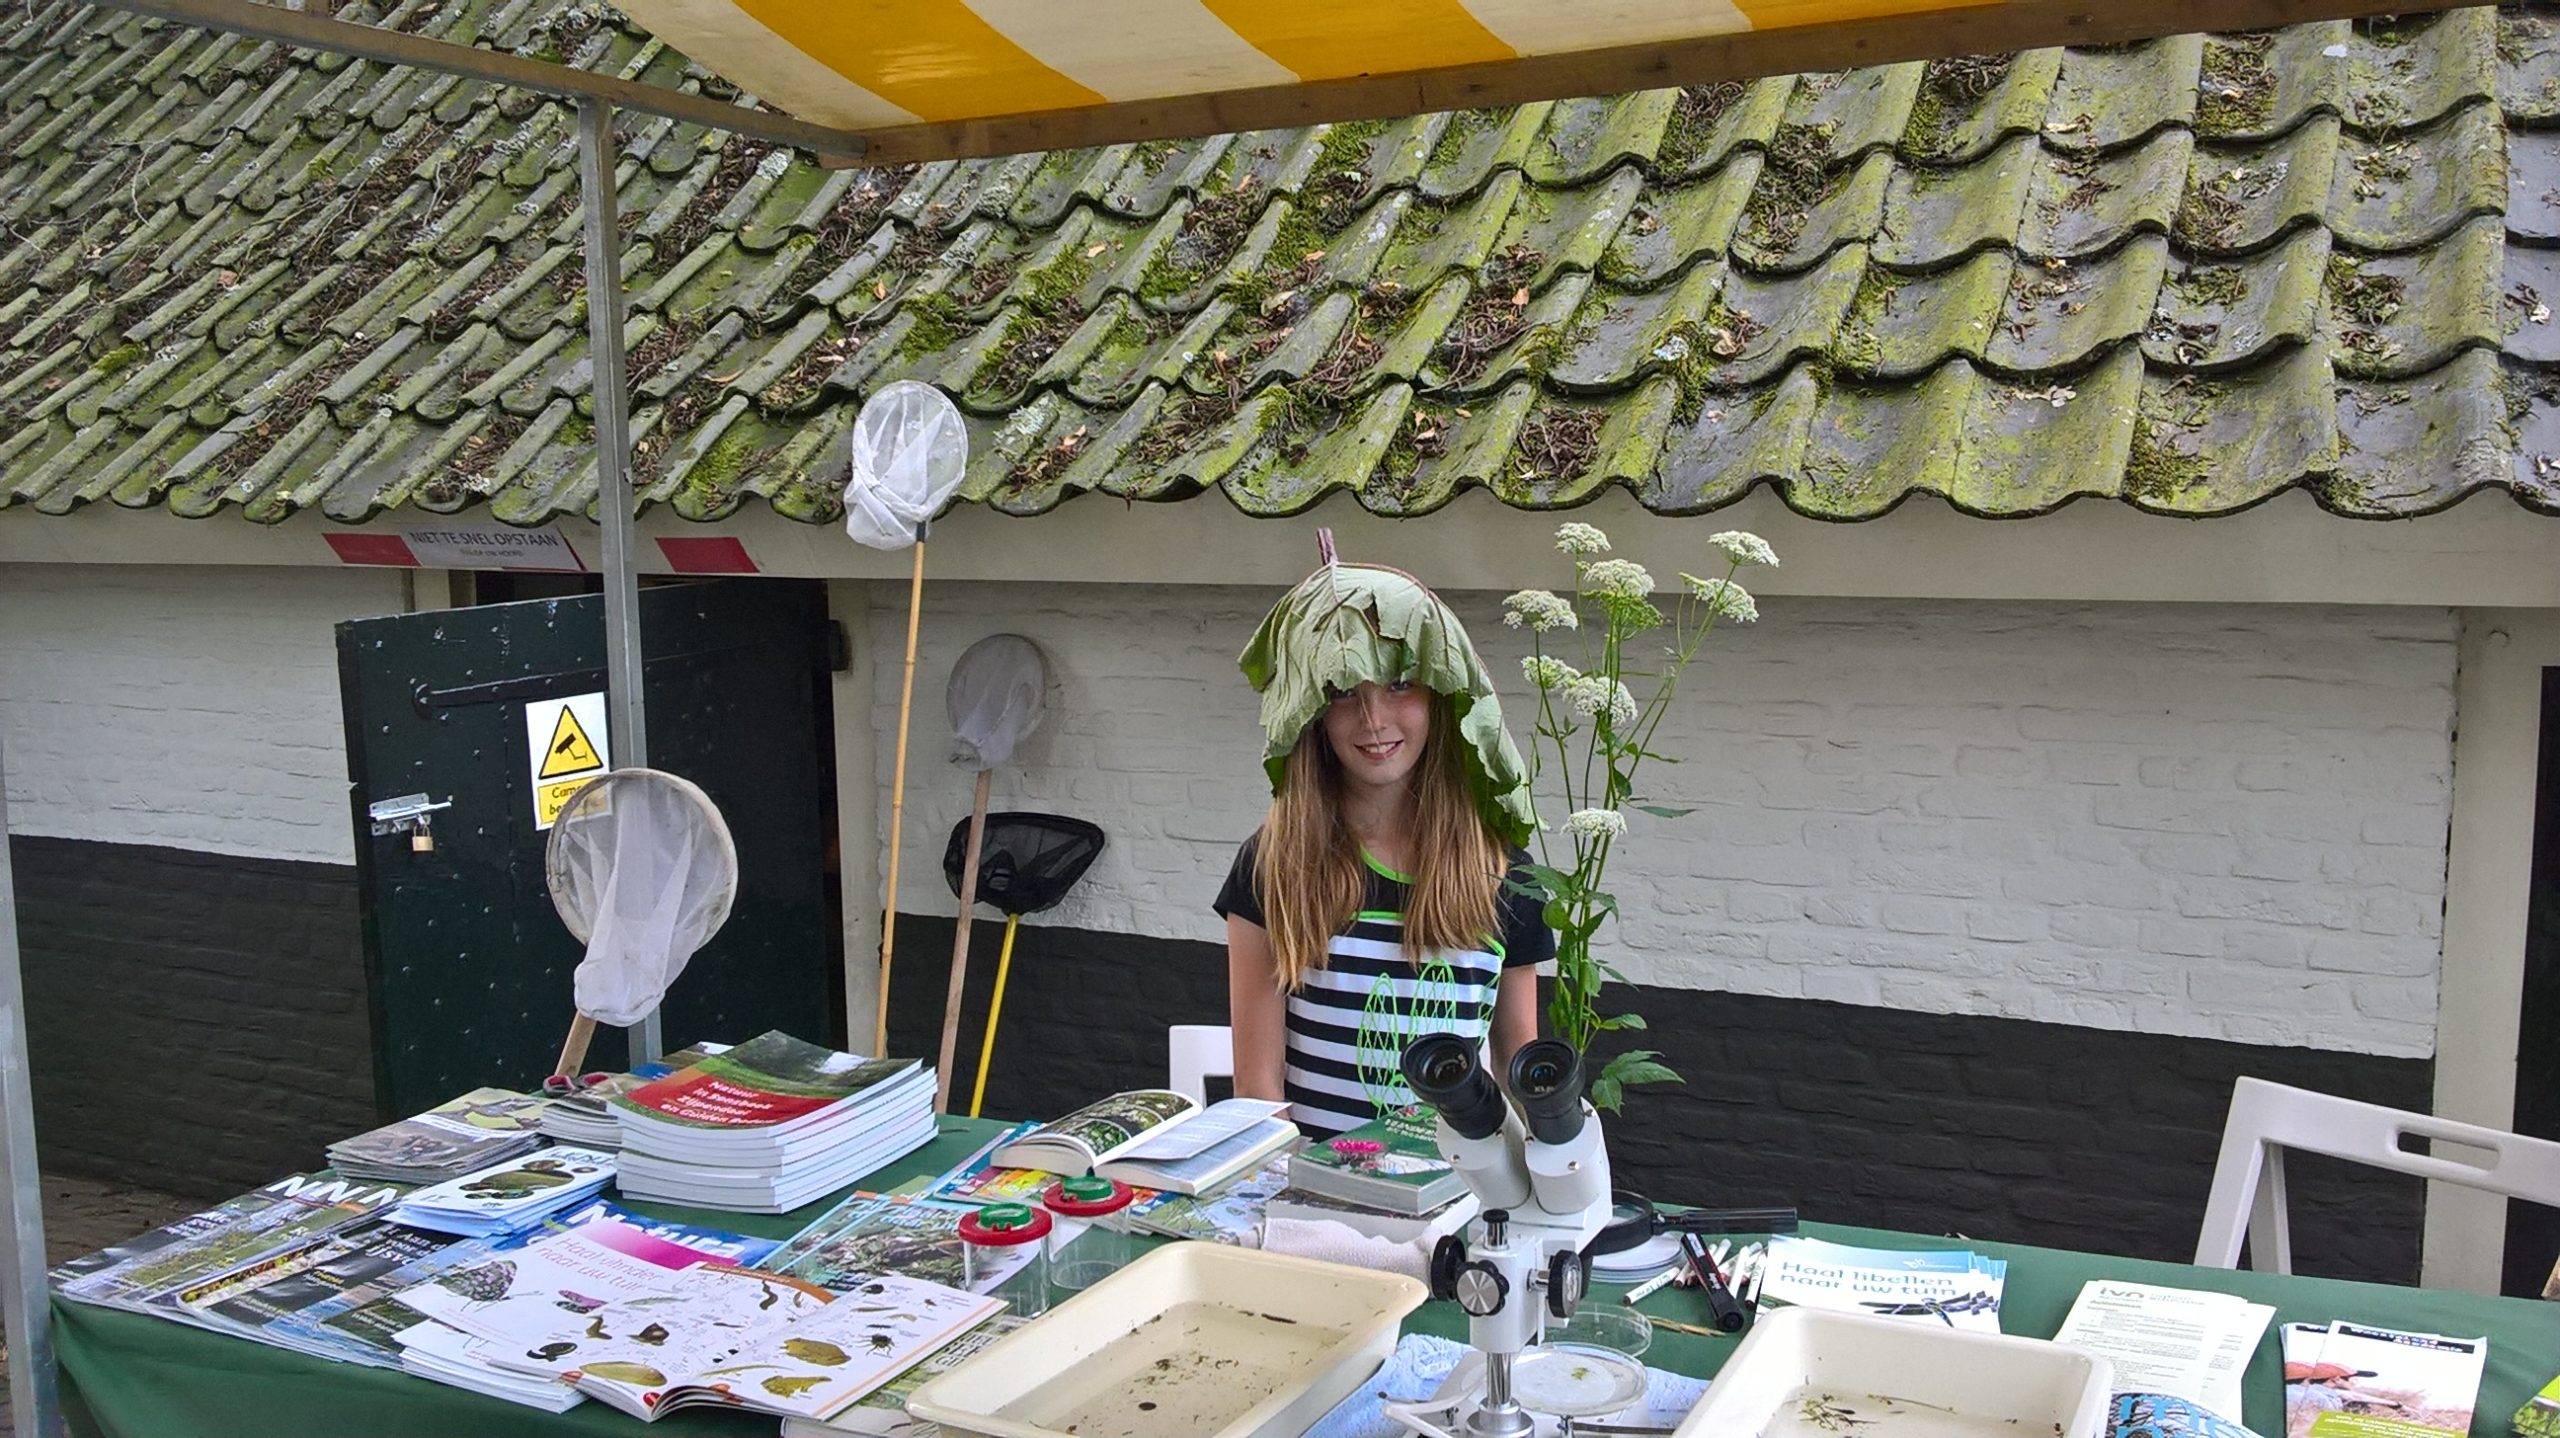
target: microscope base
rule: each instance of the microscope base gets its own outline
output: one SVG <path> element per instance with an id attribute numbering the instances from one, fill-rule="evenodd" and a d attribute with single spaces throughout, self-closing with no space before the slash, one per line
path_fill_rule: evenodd
<path id="1" fill-rule="evenodd" d="M 1470 1350 L 1427 1401 L 1383 1404 L 1383 1414 L 1420 1438 L 1571 1438 L 1576 1421 L 1607 1417 L 1639 1403 L 1645 1390 L 1644 1369 L 1635 1360 L 1594 1350 L 1532 1347 L 1515 1364 L 1515 1386 L 1527 1411 L 1498 1416 L 1481 1410 L 1485 1383 L 1482 1353 Z M 1559 1374 L 1553 1381 L 1541 1377 L 1539 1367 L 1554 1364 Z M 1504 1419 L 1526 1420 L 1526 1426 L 1505 1426 Z"/>

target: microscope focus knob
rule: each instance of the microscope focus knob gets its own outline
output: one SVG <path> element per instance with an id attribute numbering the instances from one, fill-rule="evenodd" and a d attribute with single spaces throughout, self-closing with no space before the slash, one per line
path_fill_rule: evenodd
<path id="1" fill-rule="evenodd" d="M 1589 1259 L 1574 1251 L 1560 1251 L 1551 1259 L 1546 1277 L 1547 1300 L 1551 1314 L 1559 1320 L 1569 1320 L 1587 1293 L 1589 1276 Z"/>
<path id="2" fill-rule="evenodd" d="M 1457 1234 L 1448 1234 L 1440 1238 L 1434 1248 L 1429 1268 L 1429 1287 L 1434 1298 L 1444 1301 L 1455 1300 L 1458 1275 L 1466 1260 L 1464 1241 Z"/>
<path id="3" fill-rule="evenodd" d="M 1461 1309 L 1472 1317 L 1488 1317 L 1500 1311 L 1508 1297 L 1508 1282 L 1494 1264 L 1478 1261 L 1463 1265 L 1456 1276 L 1454 1296 Z"/>

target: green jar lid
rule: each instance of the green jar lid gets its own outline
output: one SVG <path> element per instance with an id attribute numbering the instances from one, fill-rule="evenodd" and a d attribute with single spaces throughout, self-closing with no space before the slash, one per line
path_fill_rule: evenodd
<path id="1" fill-rule="evenodd" d="M 1028 1205 L 1017 1203 L 998 1203 L 982 1208 L 978 1216 L 982 1227 L 994 1232 L 1009 1232 L 1031 1226 L 1033 1219 L 1032 1211 Z"/>
<path id="2" fill-rule="evenodd" d="M 1107 1201 L 1115 1195 L 1115 1185 L 1112 1180 L 1093 1176 L 1086 1176 L 1064 1179 L 1058 1186 L 1065 1197 L 1081 1202 Z"/>

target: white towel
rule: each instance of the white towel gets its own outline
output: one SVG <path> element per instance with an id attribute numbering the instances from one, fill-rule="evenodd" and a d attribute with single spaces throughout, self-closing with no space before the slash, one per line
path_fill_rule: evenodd
<path id="1" fill-rule="evenodd" d="M 1305 1438 L 1404 1438 L 1407 1430 L 1383 1414 L 1383 1402 L 1420 1402 L 1429 1399 L 1469 1350 L 1464 1344 L 1428 1335 L 1412 1334 L 1404 1336 L 1380 1370 L 1331 1412 L 1307 1430 Z M 1694 1407 L 1706 1391 L 1706 1381 L 1647 1368 L 1648 1389 L 1643 1400 L 1609 1420 L 1643 1426 L 1672 1427 Z"/>
<path id="2" fill-rule="evenodd" d="M 1378 1271 L 1391 1272 L 1427 1281 L 1430 1256 L 1420 1241 L 1400 1243 L 1364 1235 L 1346 1225 L 1330 1221 L 1267 1219 L 1262 1226 L 1259 1246 L 1267 1251 Z"/>

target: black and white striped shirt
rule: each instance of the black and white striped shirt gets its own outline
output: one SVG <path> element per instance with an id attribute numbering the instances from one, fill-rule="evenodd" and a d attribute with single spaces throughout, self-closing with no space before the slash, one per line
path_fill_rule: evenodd
<path id="1" fill-rule="evenodd" d="M 1301 989 L 1285 999 L 1285 1096 L 1298 1126 L 1312 1138 L 1329 1138 L 1367 1122 L 1386 1109 L 1415 1102 L 1399 1071 L 1403 1049 L 1413 1037 L 1447 1031 L 1480 1042 L 1489 1032 L 1502 971 L 1552 959 L 1555 944 L 1535 900 L 1505 891 L 1500 907 L 1502 933 L 1477 948 L 1433 953 L 1418 967 L 1402 952 L 1402 917 L 1409 899 L 1409 879 L 1364 856 L 1370 871 L 1363 909 L 1331 942 L 1324 967 L 1306 975 Z M 1268 927 L 1254 879 L 1258 835 L 1243 845 L 1214 906 L 1216 912 Z M 1527 858 L 1515 850 L 1514 864 Z"/>

